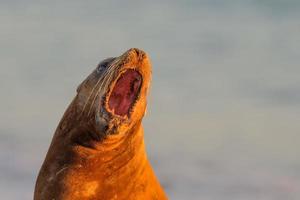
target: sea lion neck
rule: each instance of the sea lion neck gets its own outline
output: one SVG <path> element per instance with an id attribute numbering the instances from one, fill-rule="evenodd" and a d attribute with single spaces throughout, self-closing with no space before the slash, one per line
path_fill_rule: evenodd
<path id="1" fill-rule="evenodd" d="M 130 165 L 130 161 L 140 153 L 145 150 L 143 148 L 144 143 L 143 138 L 143 132 L 142 125 L 140 124 L 129 132 L 124 134 L 120 134 L 110 135 L 106 136 L 102 141 L 94 144 L 92 148 L 87 148 L 81 145 L 73 147 L 73 152 L 80 158 L 85 157 L 86 159 L 85 162 L 88 166 L 91 161 L 95 159 L 99 166 L 113 166 L 116 168 L 121 168 Z M 142 161 L 139 158 L 138 162 Z"/>

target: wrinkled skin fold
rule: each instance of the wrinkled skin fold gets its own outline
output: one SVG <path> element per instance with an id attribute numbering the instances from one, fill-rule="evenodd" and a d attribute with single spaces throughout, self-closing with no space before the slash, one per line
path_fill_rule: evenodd
<path id="1" fill-rule="evenodd" d="M 145 148 L 142 124 L 141 124 L 147 104 L 146 100 L 151 78 L 151 66 L 147 54 L 141 50 L 134 48 L 129 50 L 120 56 L 103 60 L 97 67 L 77 88 L 77 94 L 67 109 L 56 130 L 44 162 L 40 170 L 37 180 L 34 195 L 34 200 L 81 200 L 142 199 L 148 200 L 156 199 L 163 200 L 167 198 L 147 158 Z"/>

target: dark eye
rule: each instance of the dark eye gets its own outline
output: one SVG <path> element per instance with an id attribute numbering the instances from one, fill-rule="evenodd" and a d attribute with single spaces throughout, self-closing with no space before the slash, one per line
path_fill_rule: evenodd
<path id="1" fill-rule="evenodd" d="M 98 65 L 97 69 L 97 73 L 101 73 L 107 68 L 108 64 L 107 62 L 102 62 Z"/>
<path id="2" fill-rule="evenodd" d="M 101 73 L 106 70 L 106 69 L 109 65 L 114 59 L 115 58 L 108 58 L 106 59 L 99 63 L 99 64 L 96 70 L 97 70 L 97 73 Z"/>

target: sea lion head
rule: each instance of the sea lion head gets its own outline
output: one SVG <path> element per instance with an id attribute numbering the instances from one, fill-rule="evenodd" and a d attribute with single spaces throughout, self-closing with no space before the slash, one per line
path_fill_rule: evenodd
<path id="1" fill-rule="evenodd" d="M 108 58 L 99 63 L 96 69 L 81 83 L 77 89 L 77 95 L 75 99 L 75 103 L 77 112 L 77 122 L 92 131 L 94 131 L 98 138 L 103 138 L 110 134 L 124 134 L 128 130 L 140 123 L 144 115 L 147 104 L 146 97 L 149 89 L 151 76 L 151 67 L 149 59 L 146 53 L 136 48 L 132 48 L 127 51 L 121 56 L 112 58 Z"/>

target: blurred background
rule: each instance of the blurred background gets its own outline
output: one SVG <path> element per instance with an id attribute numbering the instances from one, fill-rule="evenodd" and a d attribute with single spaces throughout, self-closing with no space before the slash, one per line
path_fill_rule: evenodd
<path id="1" fill-rule="evenodd" d="M 15 0 L 7 1 L 0 0 L 0 88 L 1 92 L 0 115 L 0 199 L 32 199 L 36 176 L 43 161 L 55 129 L 66 108 L 75 95 L 76 87 L 96 66 L 104 58 L 119 55 L 131 47 L 137 47 L 145 50 L 150 55 L 153 66 L 153 82 L 149 102 L 148 113 L 144 120 L 147 150 L 156 172 L 170 198 L 176 200 L 188 199 L 215 200 L 300 200 L 300 0 L 228 0 L 118 1 L 75 0 L 69 1 L 19 1 Z"/>

